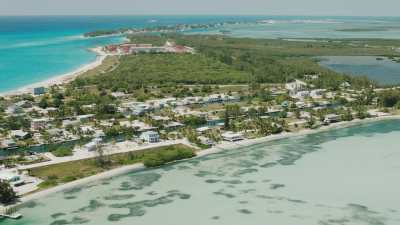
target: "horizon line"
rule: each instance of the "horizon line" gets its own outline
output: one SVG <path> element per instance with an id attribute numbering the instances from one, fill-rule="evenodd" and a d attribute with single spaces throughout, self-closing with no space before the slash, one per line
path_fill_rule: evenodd
<path id="1" fill-rule="evenodd" d="M 202 14 L 198 13 L 188 14 L 171 14 L 168 13 L 164 14 L 16 14 L 4 15 L 0 15 L 0 17 L 47 17 L 51 16 L 58 17 L 56 16 L 63 17 L 88 16 L 245 16 L 261 16 L 259 17 L 266 16 L 291 16 L 296 17 L 294 16 L 316 17 L 383 17 L 400 18 L 400 15 L 345 15 L 325 14 L 327 15 L 319 14 L 315 15 L 309 14 L 268 14 L 228 14 L 224 13 L 218 14 Z"/>

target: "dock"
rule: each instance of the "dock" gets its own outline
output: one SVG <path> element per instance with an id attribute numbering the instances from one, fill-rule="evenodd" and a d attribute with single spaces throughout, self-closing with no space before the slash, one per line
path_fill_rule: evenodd
<path id="1" fill-rule="evenodd" d="M 21 218 L 22 216 L 22 214 L 17 213 L 15 208 L 14 207 L 10 208 L 3 207 L 5 208 L 0 208 L 0 218 L 12 219 L 16 220 Z"/>
<path id="2" fill-rule="evenodd" d="M 18 213 L 13 213 L 15 214 L 0 214 L 0 217 L 5 218 L 11 219 L 15 219 L 16 220 L 21 218 L 22 216 L 22 215 Z"/>

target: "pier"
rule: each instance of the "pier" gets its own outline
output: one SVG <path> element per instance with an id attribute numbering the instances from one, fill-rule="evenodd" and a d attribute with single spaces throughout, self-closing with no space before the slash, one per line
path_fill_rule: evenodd
<path id="1" fill-rule="evenodd" d="M 3 208 L 0 208 L 0 218 L 15 219 L 13 220 L 20 219 L 22 216 L 23 215 L 16 212 L 16 208 L 14 207 L 9 208 L 5 207 L 1 207 Z"/>

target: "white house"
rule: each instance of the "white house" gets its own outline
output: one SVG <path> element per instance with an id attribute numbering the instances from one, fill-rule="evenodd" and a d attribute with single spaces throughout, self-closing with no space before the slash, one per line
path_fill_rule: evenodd
<path id="1" fill-rule="evenodd" d="M 202 136 L 198 137 L 198 138 L 201 144 L 205 145 L 210 146 L 214 145 L 214 142 L 209 138 Z"/>
<path id="2" fill-rule="evenodd" d="M 327 91 L 324 89 L 315 89 L 310 92 L 310 96 L 313 98 L 322 98 L 323 94 Z"/>
<path id="3" fill-rule="evenodd" d="M 84 149 L 86 149 L 88 151 L 92 151 L 96 150 L 96 149 L 100 144 L 102 140 L 101 138 L 94 138 L 92 141 L 84 145 Z"/>
<path id="4" fill-rule="evenodd" d="M 20 180 L 21 179 L 19 175 L 17 174 L 5 171 L 1 171 L 3 172 L 0 172 L 0 180 L 10 182 L 16 182 Z"/>
<path id="5" fill-rule="evenodd" d="M 221 135 L 223 139 L 223 140 L 232 142 L 239 141 L 244 139 L 243 135 L 240 133 L 230 132 L 226 132 Z"/>
<path id="6" fill-rule="evenodd" d="M 19 139 L 24 139 L 28 137 L 29 135 L 29 133 L 22 130 L 11 130 L 10 133 L 11 137 L 13 137 Z"/>
<path id="7" fill-rule="evenodd" d="M 305 90 L 305 89 L 307 86 L 308 85 L 304 82 L 299 80 L 295 80 L 294 82 L 288 83 L 285 84 L 285 88 L 288 90 L 290 95 L 296 95 L 297 93 L 297 92 Z"/>
<path id="8" fill-rule="evenodd" d="M 324 123 L 326 124 L 338 122 L 342 119 L 341 118 L 339 115 L 335 114 L 329 114 L 325 116 Z"/>
<path id="9" fill-rule="evenodd" d="M 145 132 L 140 135 L 140 139 L 144 140 L 145 142 L 152 143 L 156 143 L 160 141 L 160 137 L 158 133 L 154 131 L 149 131 Z"/>

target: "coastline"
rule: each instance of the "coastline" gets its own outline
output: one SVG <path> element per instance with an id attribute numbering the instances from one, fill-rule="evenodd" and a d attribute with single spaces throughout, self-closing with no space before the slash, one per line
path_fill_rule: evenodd
<path id="1" fill-rule="evenodd" d="M 83 65 L 74 71 L 59 75 L 56 75 L 45 80 L 24 86 L 13 90 L 2 92 L 1 91 L 0 96 L 5 97 L 19 95 L 28 93 L 32 93 L 34 88 L 39 87 L 49 87 L 55 85 L 59 85 L 64 84 L 70 82 L 80 75 L 101 65 L 107 56 L 107 54 L 102 51 L 102 47 L 96 47 L 94 48 L 90 48 L 89 50 L 96 53 L 96 57 L 95 61 Z"/>
<path id="2" fill-rule="evenodd" d="M 380 121 L 400 119 L 400 115 L 392 115 L 390 116 L 386 116 L 369 118 L 362 120 L 358 119 L 351 121 L 346 121 L 332 124 L 328 126 L 324 126 L 314 130 L 308 129 L 303 130 L 293 133 L 284 132 L 284 133 L 253 139 L 248 139 L 236 142 L 224 142 L 206 150 L 199 151 L 194 158 L 198 158 L 224 151 L 242 147 L 245 147 L 261 143 L 277 140 L 314 134 L 327 131 L 355 126 L 361 124 L 370 123 Z M 68 183 L 64 184 L 48 189 L 32 193 L 22 197 L 18 200 L 20 201 L 13 206 L 18 206 L 26 202 L 34 200 L 68 189 L 84 185 L 88 183 L 121 175 L 131 172 L 135 172 L 144 170 L 147 168 L 141 163 L 131 165 L 125 166 L 114 169 L 88 177 Z M 181 160 L 186 161 L 191 159 Z"/>

